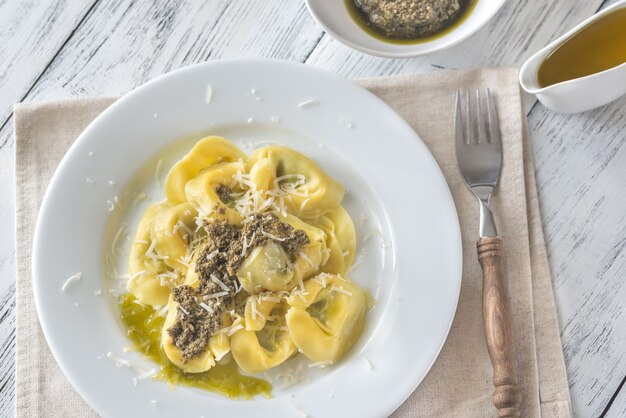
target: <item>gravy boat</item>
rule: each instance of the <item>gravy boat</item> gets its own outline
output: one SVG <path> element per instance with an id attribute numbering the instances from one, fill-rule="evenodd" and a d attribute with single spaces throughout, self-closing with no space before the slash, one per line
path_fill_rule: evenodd
<path id="1" fill-rule="evenodd" d="M 612 68 L 586 76 L 558 83 L 545 87 L 540 86 L 538 80 L 538 69 L 550 53 L 577 33 L 595 22 L 604 16 L 626 6 L 626 0 L 622 0 L 587 19 L 536 53 L 524 63 L 520 70 L 519 81 L 522 88 L 527 92 L 536 95 L 541 104 L 554 111 L 564 113 L 574 113 L 586 111 L 606 104 L 626 94 L 626 62 Z"/>

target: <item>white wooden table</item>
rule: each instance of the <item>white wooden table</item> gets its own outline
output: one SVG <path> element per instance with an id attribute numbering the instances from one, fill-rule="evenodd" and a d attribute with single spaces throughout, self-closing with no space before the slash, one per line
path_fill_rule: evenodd
<path id="1" fill-rule="evenodd" d="M 119 0 L 56 0 L 40 1 L 0 0 L 0 416 L 12 415 L 14 399 L 15 321 L 14 143 L 12 104 L 21 101 L 37 101 L 76 96 L 120 95 L 158 75 L 189 64 L 228 57 L 270 57 L 296 61 L 318 66 L 351 78 L 484 66 L 519 65 L 532 53 L 576 23 L 614 1 L 590 0 L 541 0 L 508 2 L 489 25 L 455 48 L 421 58 L 397 60 L 370 57 L 350 50 L 329 37 L 309 16 L 302 0 L 170 0 L 139 1 Z M 600 109 L 572 116 L 552 113 L 533 100 L 527 105 L 542 211 L 574 411 L 578 417 L 626 417 L 626 187 L 626 97 Z"/>

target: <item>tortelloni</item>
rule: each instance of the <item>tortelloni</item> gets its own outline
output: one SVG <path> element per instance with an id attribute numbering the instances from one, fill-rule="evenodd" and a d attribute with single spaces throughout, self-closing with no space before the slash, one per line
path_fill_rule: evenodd
<path id="1" fill-rule="evenodd" d="M 366 306 L 366 299 L 362 290 L 351 281 L 339 275 L 327 275 L 323 273 L 318 278 L 307 281 L 304 294 L 300 293 L 290 296 L 287 300 L 291 307 L 286 315 L 286 321 L 289 332 L 295 344 L 302 353 L 310 359 L 316 362 L 327 361 L 334 362 L 354 344 L 362 329 Z"/>
<path id="2" fill-rule="evenodd" d="M 253 176 L 253 180 L 267 193 L 283 199 L 287 212 L 306 220 L 314 219 L 339 206 L 344 194 L 344 187 L 328 175 L 311 159 L 289 148 L 281 146 L 270 146 L 258 150 L 249 157 L 247 165 L 248 169 Z M 272 188 L 279 193 L 271 193 Z"/>
<path id="3" fill-rule="evenodd" d="M 177 303 L 171 294 L 168 304 L 168 310 L 162 332 L 162 347 L 165 354 L 171 363 L 187 373 L 200 373 L 208 370 L 230 352 L 230 340 L 225 332 L 217 332 L 211 336 L 205 349 L 199 354 L 190 359 L 185 360 L 180 349 L 175 346 L 169 331 L 174 324 L 179 307 L 179 303 Z M 197 274 L 191 268 L 185 278 L 184 284 L 196 288 L 201 284 Z M 223 315 L 222 320 L 223 324 L 230 324 L 230 319 L 227 315 Z"/>
<path id="4" fill-rule="evenodd" d="M 165 182 L 165 194 L 168 201 L 174 204 L 181 203 L 185 201 L 186 184 L 197 176 L 202 171 L 218 163 L 227 162 L 244 161 L 246 157 L 245 153 L 229 141 L 221 137 L 215 136 L 211 136 L 202 139 L 196 143 L 192 150 L 173 166 L 169 172 Z"/>
<path id="5" fill-rule="evenodd" d="M 167 330 L 173 325 L 175 318 L 178 305 L 172 300 L 171 305 L 166 318 L 162 333 L 163 351 L 171 363 L 182 370 L 187 373 L 200 373 L 208 370 L 212 367 L 229 353 L 231 349 L 230 344 L 230 338 L 223 332 L 216 333 L 210 337 L 209 342 L 205 350 L 197 356 L 185 361 L 181 352 L 172 342 L 172 338 L 167 334 Z"/>
<path id="6" fill-rule="evenodd" d="M 218 163 L 204 170 L 191 180 L 186 183 L 185 188 L 185 193 L 187 201 L 191 203 L 199 212 L 209 216 L 215 207 L 223 204 L 216 190 L 219 186 L 231 184 L 233 176 L 245 170 L 245 165 L 241 162 L 234 162 L 232 163 Z M 222 218 L 233 224 L 241 224 L 242 217 L 236 210 L 226 207 Z"/>
<path id="7" fill-rule="evenodd" d="M 285 313 L 288 306 L 284 301 L 277 303 L 266 301 L 260 301 L 258 311 L 248 313 L 248 306 L 255 303 L 256 296 L 250 296 L 246 305 L 246 320 L 242 321 L 247 324 L 231 336 L 231 347 L 233 358 L 244 371 L 251 373 L 259 373 L 281 364 L 296 353 L 297 349 L 292 340 L 290 333 L 285 325 Z M 248 326 L 248 321 L 252 322 Z"/>
<path id="8" fill-rule="evenodd" d="M 129 258 L 129 272 L 130 278 L 128 282 L 128 288 L 137 298 L 142 303 L 155 306 L 162 306 L 167 304 L 170 292 L 170 289 L 162 285 L 156 275 L 163 269 L 162 262 L 158 260 L 149 258 L 147 255 L 151 249 L 150 233 L 152 221 L 157 213 L 164 209 L 165 205 L 151 205 L 145 212 L 143 217 L 138 225 L 134 240 L 131 246 Z"/>
<path id="9" fill-rule="evenodd" d="M 321 268 L 322 271 L 328 273 L 340 273 L 348 271 L 354 260 L 356 249 L 356 235 L 353 222 L 347 211 L 341 206 L 339 206 L 318 219 L 317 223 L 326 235 L 326 240 L 327 246 L 330 250 L 329 256 L 327 261 Z"/>
<path id="10" fill-rule="evenodd" d="M 321 267 L 328 251 L 325 238 L 325 233 L 320 229 L 306 223 L 294 216 L 289 214 L 283 218 L 280 214 L 279 219 L 295 228 L 305 232 L 309 242 L 301 247 L 294 261 L 289 260 L 289 256 L 281 246 L 279 241 L 269 241 L 263 246 L 255 248 L 250 255 L 246 258 L 238 272 L 238 277 L 244 289 L 252 295 L 266 290 L 273 291 L 288 291 L 292 289 L 299 283 L 315 274 Z"/>
<path id="11" fill-rule="evenodd" d="M 170 362 L 179 368 L 189 373 L 199 373 L 208 370 L 215 365 L 215 358 L 211 350 L 209 344 L 203 352 L 187 361 L 184 360 L 181 350 L 174 345 L 172 338 L 167 331 L 174 325 L 179 305 L 171 296 L 169 303 L 169 308 L 163 328 L 161 337 L 163 350 Z"/>
<path id="12" fill-rule="evenodd" d="M 356 236 L 353 221 L 341 204 L 345 189 L 311 159 L 289 148 L 274 146 L 258 149 L 249 158 L 236 146 L 224 138 L 212 136 L 200 140 L 169 172 L 165 184 L 165 201 L 148 207 L 139 223 L 130 252 L 128 290 L 143 304 L 150 305 L 165 318 L 160 334 L 162 354 L 175 366 L 186 373 L 203 373 L 231 359 L 246 373 L 259 373 L 279 365 L 300 351 L 312 361 L 335 362 L 354 344 L 362 330 L 366 308 L 364 292 L 345 276 L 356 254 Z"/>

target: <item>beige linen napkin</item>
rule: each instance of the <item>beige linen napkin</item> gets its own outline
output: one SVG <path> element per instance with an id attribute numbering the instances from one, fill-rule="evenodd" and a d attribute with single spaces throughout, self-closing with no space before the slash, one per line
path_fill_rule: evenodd
<path id="1" fill-rule="evenodd" d="M 515 69 L 484 69 L 364 80 L 360 83 L 389 104 L 415 129 L 436 158 L 448 182 L 456 204 L 462 230 L 464 267 L 461 294 L 454 322 L 441 354 L 423 382 L 405 403 L 394 413 L 393 417 L 475 417 L 496 416 L 490 400 L 493 389 L 491 381 L 492 371 L 484 339 L 481 304 L 482 276 L 475 249 L 478 227 L 478 205 L 463 184 L 456 165 L 453 135 L 453 91 L 462 88 L 485 86 L 495 92 L 503 139 L 504 165 L 500 186 L 493 202 L 499 231 L 504 242 L 518 353 L 519 379 L 523 394 L 522 417 L 570 417 L 569 395 L 539 209 L 529 142 L 523 116 Z M 31 283 L 31 246 L 36 216 L 49 179 L 69 146 L 89 123 L 111 103 L 114 99 L 81 99 L 50 103 L 17 105 L 15 109 L 17 206 L 17 326 L 16 413 L 18 417 L 49 416 L 92 416 L 96 415 L 73 390 L 54 361 L 44 339 L 36 316 Z"/>

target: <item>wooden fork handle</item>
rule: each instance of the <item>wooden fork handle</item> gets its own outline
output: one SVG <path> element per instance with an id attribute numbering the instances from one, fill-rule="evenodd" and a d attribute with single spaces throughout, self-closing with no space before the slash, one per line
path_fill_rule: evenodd
<path id="1" fill-rule="evenodd" d="M 492 401 L 497 410 L 497 417 L 520 417 L 521 394 L 517 383 L 515 341 L 513 326 L 502 253 L 502 240 L 497 237 L 487 237 L 477 240 L 477 250 L 483 273 L 483 313 L 486 341 L 493 368 L 493 381 L 495 388 Z"/>

